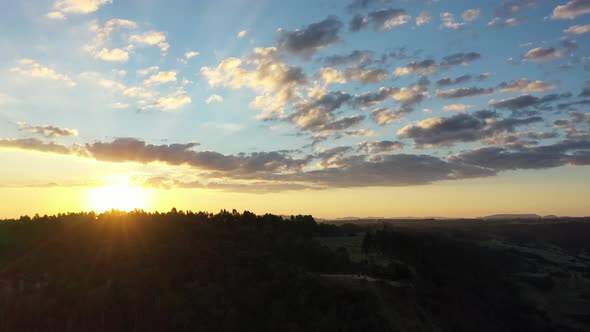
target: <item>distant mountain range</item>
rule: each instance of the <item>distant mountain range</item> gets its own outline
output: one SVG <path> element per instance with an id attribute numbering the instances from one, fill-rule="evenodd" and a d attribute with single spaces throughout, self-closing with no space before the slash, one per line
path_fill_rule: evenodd
<path id="1" fill-rule="evenodd" d="M 341 223 L 349 221 L 351 222 L 363 220 L 361 221 L 389 220 L 414 220 L 435 219 L 439 220 L 450 219 L 472 219 L 495 220 L 518 219 L 546 219 L 567 218 L 567 217 L 552 215 L 547 215 L 543 216 L 536 214 L 496 214 L 492 215 L 484 216 L 472 218 L 452 218 L 437 216 L 413 217 L 396 217 L 392 218 L 382 217 L 358 217 L 350 216 L 338 218 L 315 218 L 319 221 L 329 221 L 334 222 Z"/>

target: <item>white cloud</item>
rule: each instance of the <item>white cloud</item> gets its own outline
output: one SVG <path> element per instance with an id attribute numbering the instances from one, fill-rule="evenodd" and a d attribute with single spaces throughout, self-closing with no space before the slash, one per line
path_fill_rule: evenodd
<path id="1" fill-rule="evenodd" d="M 590 33 L 590 24 L 588 25 L 575 25 L 565 30 L 564 29 L 564 33 L 570 34 L 581 35 Z"/>
<path id="2" fill-rule="evenodd" d="M 550 18 L 555 20 L 558 19 L 574 19 L 578 16 L 590 13 L 590 1 L 586 0 L 574 0 L 570 1 L 564 5 L 560 5 L 555 8 Z"/>
<path id="3" fill-rule="evenodd" d="M 211 104 L 215 102 L 223 102 L 224 100 L 222 96 L 216 94 L 212 94 L 214 95 L 209 96 L 206 101 L 207 104 Z"/>
<path id="4" fill-rule="evenodd" d="M 152 31 L 145 32 L 140 34 L 131 35 L 129 38 L 129 42 L 140 45 L 153 46 L 157 46 L 164 52 L 168 50 L 170 46 L 166 41 L 166 35 L 164 32 L 152 30 Z"/>
<path id="5" fill-rule="evenodd" d="M 466 23 L 462 23 L 456 22 L 454 21 L 454 17 L 453 13 L 445 12 L 440 14 L 440 17 L 442 22 L 442 26 L 450 29 L 454 29 L 454 30 L 458 29 Z"/>
<path id="6" fill-rule="evenodd" d="M 110 50 L 106 48 L 102 48 L 100 51 L 95 54 L 95 58 L 100 59 L 105 61 L 118 62 L 124 62 L 128 61 L 129 57 L 129 53 L 125 50 L 117 48 L 113 49 Z"/>
<path id="7" fill-rule="evenodd" d="M 131 87 L 126 89 L 123 93 L 125 96 L 134 98 L 145 99 L 151 99 L 155 97 L 156 93 L 147 90 L 141 87 Z"/>
<path id="8" fill-rule="evenodd" d="M 25 130 L 30 132 L 34 134 L 50 138 L 55 138 L 69 136 L 78 136 L 78 131 L 74 129 L 64 128 L 60 128 L 55 126 L 49 125 L 31 125 L 25 122 L 20 122 L 16 122 L 16 123 L 20 130 Z"/>
<path id="9" fill-rule="evenodd" d="M 18 60 L 19 66 L 14 67 L 10 69 L 11 72 L 15 72 L 26 76 L 38 78 L 48 79 L 52 80 L 63 81 L 66 85 L 72 87 L 77 85 L 69 76 L 59 73 L 52 69 L 35 62 L 34 60 L 25 58 Z"/>
<path id="10" fill-rule="evenodd" d="M 117 102 L 117 103 L 112 104 L 112 107 L 118 109 L 126 109 L 130 107 L 130 105 L 126 103 Z"/>
<path id="11" fill-rule="evenodd" d="M 105 79 L 100 79 L 98 82 L 99 85 L 105 88 L 110 89 L 122 91 L 126 89 L 126 86 L 119 82 L 113 80 Z"/>
<path id="12" fill-rule="evenodd" d="M 505 84 L 501 86 L 501 92 L 517 92 L 521 93 L 538 92 L 545 92 L 554 89 L 556 85 L 539 80 L 531 81 L 525 78 L 521 79 L 515 80 L 509 84 Z"/>
<path id="13" fill-rule="evenodd" d="M 416 18 L 416 24 L 417 26 L 421 26 L 429 23 L 431 19 L 431 17 L 428 12 L 424 11 L 422 11 Z"/>
<path id="14" fill-rule="evenodd" d="M 467 109 L 471 107 L 472 107 L 472 105 L 460 104 L 450 104 L 452 105 L 447 105 L 442 108 L 444 112 L 445 111 L 448 111 L 463 112 Z"/>
<path id="15" fill-rule="evenodd" d="M 468 9 L 462 13 L 462 18 L 466 21 L 473 21 L 477 19 L 479 17 L 480 13 L 480 9 Z"/>
<path id="16" fill-rule="evenodd" d="M 180 89 L 173 94 L 167 97 L 163 97 L 159 98 L 152 104 L 145 108 L 156 108 L 165 111 L 175 110 L 180 108 L 183 106 L 192 102 L 192 99 L 186 95 L 186 91 Z"/>
<path id="17" fill-rule="evenodd" d="M 168 71 L 166 72 L 159 72 L 149 77 L 148 79 L 144 80 L 144 84 L 148 85 L 153 84 L 160 84 L 172 82 L 174 82 L 178 79 L 176 77 L 177 73 L 173 71 Z"/>
<path id="18" fill-rule="evenodd" d="M 186 52 L 185 55 L 186 58 L 189 59 L 200 55 L 200 52 L 192 51 L 188 51 L 190 52 Z"/>
<path id="19" fill-rule="evenodd" d="M 61 12 L 57 11 L 52 11 L 47 14 L 46 17 L 53 20 L 64 20 L 66 19 L 65 15 Z"/>
<path id="20" fill-rule="evenodd" d="M 159 67 L 157 66 L 152 66 L 150 67 L 145 69 L 137 70 L 137 72 L 136 72 L 138 76 L 145 76 L 151 73 L 155 72 L 159 70 Z"/>
<path id="21" fill-rule="evenodd" d="M 237 36 L 237 38 L 241 38 L 240 39 L 245 37 L 249 32 L 248 30 L 243 30 L 239 32 Z"/>
<path id="22" fill-rule="evenodd" d="M 95 12 L 102 6 L 106 4 L 111 4 L 113 0 L 56 0 L 52 7 L 54 10 L 47 14 L 48 17 L 54 19 L 61 19 L 65 18 L 65 14 L 89 14 Z M 56 13 L 60 13 L 63 18 L 62 18 Z"/>

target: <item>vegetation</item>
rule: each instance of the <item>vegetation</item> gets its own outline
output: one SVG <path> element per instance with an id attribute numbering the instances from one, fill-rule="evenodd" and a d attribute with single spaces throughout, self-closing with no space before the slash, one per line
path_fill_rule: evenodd
<path id="1" fill-rule="evenodd" d="M 563 319 L 527 299 L 526 294 L 548 294 L 563 284 L 555 281 L 569 273 L 567 269 L 544 279 L 531 276 L 544 268 L 527 257 L 506 249 L 482 244 L 492 238 L 508 238 L 507 233 L 527 243 L 519 227 L 512 233 L 506 229 L 461 227 L 442 229 L 435 227 L 394 227 L 388 224 L 358 225 L 317 223 L 312 216 L 283 217 L 223 210 L 216 214 L 173 210 L 166 213 L 129 212 L 81 213 L 28 217 L 0 222 L 0 331 L 375 331 L 511 331 L 576 330 L 585 316 Z M 575 246 L 576 254 L 584 255 L 585 249 Z M 586 272 L 582 265 L 576 265 L 581 276 Z"/>

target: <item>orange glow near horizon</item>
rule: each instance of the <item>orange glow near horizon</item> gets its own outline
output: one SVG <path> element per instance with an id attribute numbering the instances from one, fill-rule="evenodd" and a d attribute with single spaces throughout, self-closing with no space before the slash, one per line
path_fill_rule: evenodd
<path id="1" fill-rule="evenodd" d="M 149 197 L 147 190 L 137 186 L 130 184 L 129 179 L 124 177 L 115 178 L 115 179 L 106 185 L 95 188 L 90 191 L 88 197 L 88 204 L 94 212 L 102 212 L 113 209 L 125 211 L 130 211 L 136 209 L 149 210 Z"/>

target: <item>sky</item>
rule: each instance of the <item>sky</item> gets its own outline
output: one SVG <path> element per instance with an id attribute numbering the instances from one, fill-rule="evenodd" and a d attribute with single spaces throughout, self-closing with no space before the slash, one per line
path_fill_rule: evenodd
<path id="1" fill-rule="evenodd" d="M 286 214 L 311 214 L 321 218 L 430 216 L 471 217 L 500 213 L 531 213 L 576 216 L 590 215 L 590 16 L 590 0 L 556 1 L 530 0 L 479 1 L 327 0 L 269 1 L 226 0 L 208 1 L 175 0 L 25 0 L 0 3 L 0 174 L 0 217 L 117 208 L 123 209 L 217 211 L 222 208 Z"/>

